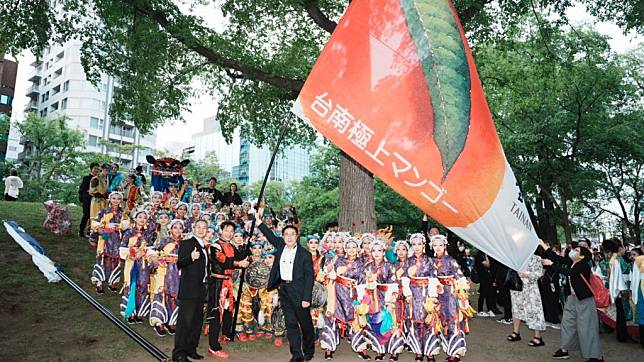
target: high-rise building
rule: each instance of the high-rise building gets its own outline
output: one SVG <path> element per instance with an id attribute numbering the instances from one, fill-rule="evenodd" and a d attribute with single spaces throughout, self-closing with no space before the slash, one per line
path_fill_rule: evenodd
<path id="1" fill-rule="evenodd" d="M 68 126 L 85 132 L 86 142 L 85 151 L 106 153 L 118 160 L 123 167 L 148 166 L 145 156 L 152 153 L 156 145 L 156 134 L 142 135 L 132 123 L 115 124 L 108 114 L 111 105 L 115 88 L 118 87 L 118 79 L 104 74 L 96 86 L 88 81 L 80 60 L 81 41 L 73 40 L 61 45 L 53 45 L 46 48 L 37 60 L 30 64 L 34 69 L 29 75 L 28 81 L 33 82 L 26 95 L 31 99 L 25 106 L 25 112 L 35 112 L 43 117 L 54 117 L 64 114 L 68 119 Z M 141 145 L 144 148 L 125 153 L 116 145 L 133 145 Z M 23 158 L 29 151 L 28 145 L 18 158 Z"/>
<path id="2" fill-rule="evenodd" d="M 213 152 L 216 154 L 219 165 L 228 172 L 232 173 L 233 167 L 237 165 L 239 161 L 240 141 L 238 131 L 235 131 L 230 144 L 228 144 L 223 134 L 219 123 L 216 119 L 216 116 L 208 117 L 203 120 L 203 130 L 197 133 L 192 136 L 192 146 L 194 146 L 194 152 L 191 157 L 196 160 L 201 160 L 205 158 L 207 154 Z"/>
<path id="3" fill-rule="evenodd" d="M 7 157 L 11 114 L 12 114 L 12 107 L 14 96 L 18 64 L 15 62 L 4 58 L 4 54 L 0 54 L 0 161 L 4 160 Z"/>
<path id="4" fill-rule="evenodd" d="M 258 147 L 251 144 L 247 139 L 241 139 L 240 143 L 239 160 L 239 164 L 233 168 L 232 177 L 239 180 L 244 185 L 251 184 L 263 180 L 272 155 L 271 150 L 267 147 Z M 278 153 L 273 166 L 269 175 L 269 180 L 283 182 L 300 180 L 309 174 L 310 158 L 310 152 L 305 148 L 298 146 L 291 146 Z"/>
<path id="5" fill-rule="evenodd" d="M 238 180 L 244 185 L 263 180 L 266 170 L 270 161 L 271 153 L 268 147 L 258 147 L 253 145 L 247 140 L 241 137 L 237 129 L 233 135 L 230 144 L 226 141 L 216 116 L 203 119 L 203 131 L 192 135 L 192 143 L 194 147 L 193 160 L 203 160 L 209 152 L 214 152 L 221 167 L 231 174 L 231 177 Z M 271 171 L 270 180 L 285 182 L 293 180 L 300 180 L 309 174 L 310 151 L 295 145 L 286 149 L 279 154 Z"/>

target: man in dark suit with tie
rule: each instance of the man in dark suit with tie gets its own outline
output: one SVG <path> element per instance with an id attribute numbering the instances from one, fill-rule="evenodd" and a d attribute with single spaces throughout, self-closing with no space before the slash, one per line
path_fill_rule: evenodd
<path id="1" fill-rule="evenodd" d="M 279 288 L 279 299 L 284 314 L 289 344 L 293 362 L 308 361 L 312 359 L 315 351 L 314 344 L 314 329 L 310 312 L 310 306 L 314 279 L 312 258 L 311 254 L 298 244 L 298 229 L 292 225 L 285 226 L 282 230 L 282 238 L 276 237 L 270 229 L 262 223 L 263 210 L 261 207 L 255 215 L 259 229 L 267 238 L 270 243 L 278 250 L 269 276 L 268 291 Z"/>
<path id="2" fill-rule="evenodd" d="M 177 266 L 180 270 L 180 279 L 178 295 L 178 314 L 174 348 L 172 353 L 173 361 L 184 362 L 189 361 L 187 357 L 195 359 L 204 359 L 197 352 L 200 334 L 203 323 L 203 309 L 206 292 L 206 287 L 208 264 L 208 255 L 205 248 L 205 238 L 208 227 L 208 222 L 201 219 L 196 221 L 193 230 L 194 237 L 180 242 L 178 254 Z"/>

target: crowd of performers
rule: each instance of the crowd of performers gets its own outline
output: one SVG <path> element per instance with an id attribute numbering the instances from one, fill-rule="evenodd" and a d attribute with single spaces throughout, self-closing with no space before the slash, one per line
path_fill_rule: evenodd
<path id="1" fill-rule="evenodd" d="M 209 291 L 206 305 L 207 321 L 203 331 L 209 335 L 210 352 L 225 357 L 221 344 L 231 339 L 233 332 L 241 343 L 260 338 L 271 339 L 278 348 L 283 342 L 286 327 L 276 291 L 266 290 L 268 273 L 275 260 L 273 247 L 262 234 L 250 230 L 254 212 L 249 203 L 216 208 L 208 202 L 209 194 L 193 193 L 190 204 L 181 201 L 170 189 L 167 193 L 153 192 L 148 203 L 130 199 L 130 191 L 110 193 L 103 205 L 92 205 L 91 237 L 96 243 L 96 259 L 91 278 L 98 293 L 112 292 L 121 294 L 120 313 L 130 323 L 149 323 L 160 336 L 176 333 L 181 241 L 195 235 L 204 239 L 208 245 Z M 316 337 L 326 359 L 333 359 L 341 340 L 346 341 L 360 358 L 367 360 L 375 353 L 374 359 L 396 361 L 405 348 L 415 354 L 415 361 L 435 360 L 442 350 L 449 361 L 459 361 L 466 351 L 466 335 L 469 331 L 468 322 L 475 312 L 469 304 L 469 283 L 456 260 L 447 253 L 447 238 L 441 235 L 433 235 L 429 241 L 420 233 L 395 242 L 391 238 L 391 230 L 381 230 L 373 234 L 352 235 L 345 232 L 327 231 L 323 237 L 312 235 L 306 237 L 307 249 L 312 253 L 316 277 L 311 311 L 316 329 Z M 282 221 L 267 213 L 263 221 L 276 235 L 288 223 L 300 224 L 296 216 Z M 239 314 L 234 326 L 232 319 L 239 288 L 241 269 L 246 269 L 240 300 Z M 433 257 L 426 255 L 427 244 L 431 246 Z"/>

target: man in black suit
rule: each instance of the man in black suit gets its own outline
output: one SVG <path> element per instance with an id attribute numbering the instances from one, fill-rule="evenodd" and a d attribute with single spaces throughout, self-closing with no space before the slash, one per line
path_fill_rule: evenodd
<path id="1" fill-rule="evenodd" d="M 80 222 L 79 231 L 79 237 L 83 238 L 87 236 L 86 233 L 87 224 L 90 216 L 91 196 L 88 191 L 89 191 L 90 183 L 91 179 L 97 175 L 100 170 L 98 163 L 94 162 L 90 164 L 90 174 L 83 177 L 78 190 L 79 201 L 82 206 L 83 214 L 82 218 Z"/>
<path id="2" fill-rule="evenodd" d="M 210 179 L 207 187 L 199 188 L 197 191 L 211 194 L 213 198 L 213 204 L 216 204 L 217 202 L 221 202 L 223 206 L 224 200 L 223 193 L 216 188 L 217 184 L 217 179 L 214 175 Z"/>
<path id="3" fill-rule="evenodd" d="M 205 238 L 208 227 L 208 222 L 201 219 L 196 221 L 193 230 L 194 236 L 189 239 L 181 241 L 178 254 L 177 267 L 181 270 L 178 297 L 178 317 L 175 338 L 175 344 L 172 355 L 174 361 L 184 362 L 188 361 L 187 357 L 195 359 L 204 359 L 197 352 L 200 334 L 203 323 L 203 309 L 206 290 L 208 263 L 208 256 L 205 246 Z"/>
<path id="4" fill-rule="evenodd" d="M 308 361 L 312 359 L 315 351 L 314 344 L 314 330 L 310 310 L 310 306 L 314 279 L 312 258 L 311 254 L 298 244 L 298 229 L 292 225 L 285 226 L 282 230 L 282 238 L 276 237 L 267 226 L 262 223 L 263 208 L 260 208 L 255 215 L 259 229 L 277 250 L 268 283 L 268 291 L 279 288 L 278 295 L 285 319 L 288 339 L 293 362 Z"/>

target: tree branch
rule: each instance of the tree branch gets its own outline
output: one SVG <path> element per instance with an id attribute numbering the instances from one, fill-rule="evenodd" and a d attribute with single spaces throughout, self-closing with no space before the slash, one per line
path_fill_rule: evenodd
<path id="1" fill-rule="evenodd" d="M 475 17 L 485 6 L 494 0 L 480 0 L 475 2 L 458 14 L 460 20 L 463 25 L 467 23 Z"/>
<path id="2" fill-rule="evenodd" d="M 333 32 L 337 25 L 337 23 L 329 19 L 320 9 L 318 0 L 306 0 L 304 4 L 304 8 L 309 16 L 319 27 L 323 29 L 329 33 Z"/>
<path id="3" fill-rule="evenodd" d="M 289 94 L 292 98 L 296 98 L 304 84 L 303 80 L 289 78 L 269 73 L 262 69 L 226 57 L 203 45 L 199 39 L 189 32 L 181 31 L 184 29 L 178 29 L 168 20 L 168 16 L 164 13 L 154 9 L 147 5 L 142 4 L 135 0 L 129 0 L 130 4 L 143 14 L 149 17 L 156 22 L 175 39 L 193 51 L 207 59 L 210 63 L 223 68 L 229 69 L 243 73 L 246 78 L 267 83 L 283 89 L 290 90 Z"/>

